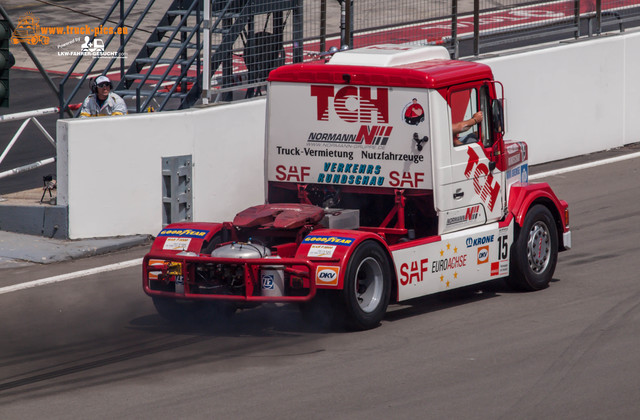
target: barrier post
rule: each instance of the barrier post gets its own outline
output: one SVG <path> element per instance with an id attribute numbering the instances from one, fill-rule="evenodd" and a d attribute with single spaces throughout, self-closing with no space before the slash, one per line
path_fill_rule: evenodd
<path id="1" fill-rule="evenodd" d="M 459 59 L 459 46 L 457 36 L 457 28 L 458 8 L 458 4 L 457 0 L 452 0 L 451 19 L 451 40 L 452 44 L 453 54 L 452 59 Z"/>
<path id="2" fill-rule="evenodd" d="M 480 9 L 479 0 L 474 0 L 474 9 L 473 14 L 474 18 L 473 39 L 474 39 L 473 43 L 473 47 L 474 55 L 477 56 L 479 55 L 479 27 L 480 23 L 479 21 Z"/>
<path id="3" fill-rule="evenodd" d="M 56 147 L 56 140 L 49 134 L 36 117 L 46 115 L 55 114 L 60 112 L 60 107 L 52 107 L 47 108 L 4 115 L 0 115 L 0 123 L 15 121 L 24 120 L 20 127 L 17 131 L 0 156 L 0 165 L 17 141 L 29 122 L 33 122 L 52 146 Z M 56 156 L 48 158 L 42 160 L 5 171 L 0 174 L 0 179 L 38 168 L 40 166 L 55 162 Z M 80 108 L 81 104 L 75 104 L 68 107 L 70 109 L 76 109 Z"/>

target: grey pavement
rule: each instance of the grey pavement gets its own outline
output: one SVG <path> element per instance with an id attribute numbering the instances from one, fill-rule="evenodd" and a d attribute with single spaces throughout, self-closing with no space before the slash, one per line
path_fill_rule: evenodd
<path id="1" fill-rule="evenodd" d="M 93 238 L 77 240 L 54 239 L 46 237 L 0 230 L 0 270 L 4 268 L 12 268 L 35 263 L 46 264 L 104 254 L 145 244 L 151 244 L 151 238 L 147 235 L 139 235 L 105 238 Z M 41 204 L 42 188 L 28 190 L 0 196 L 0 205 L 25 206 L 45 206 L 55 204 L 57 190 L 53 190 L 52 199 L 47 194 Z"/>
<path id="2" fill-rule="evenodd" d="M 74 259 L 94 256 L 129 248 L 146 243 L 151 243 L 149 236 L 142 235 L 108 238 L 99 238 L 76 240 L 60 240 L 31 235 L 0 231 L 0 269 L 17 267 L 34 263 L 45 264 L 59 262 Z"/>

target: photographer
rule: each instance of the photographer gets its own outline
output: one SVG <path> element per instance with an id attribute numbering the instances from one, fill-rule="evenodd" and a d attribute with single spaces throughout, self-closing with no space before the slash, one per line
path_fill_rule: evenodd
<path id="1" fill-rule="evenodd" d="M 87 117 L 106 116 L 118 116 L 127 114 L 127 108 L 123 99 L 118 95 L 111 91 L 113 86 L 109 78 L 105 76 L 100 76 L 91 82 L 91 93 L 84 101 L 80 113 L 81 118 Z"/>

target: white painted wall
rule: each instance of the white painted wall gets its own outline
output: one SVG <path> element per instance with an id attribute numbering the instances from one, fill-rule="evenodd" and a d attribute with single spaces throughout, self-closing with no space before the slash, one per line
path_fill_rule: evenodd
<path id="1" fill-rule="evenodd" d="M 264 157 L 265 99 L 258 99 L 247 102 L 182 111 L 82 120 L 59 120 L 58 125 L 58 204 L 69 206 L 69 235 L 71 239 L 138 234 L 157 234 L 162 224 L 161 193 L 161 157 L 192 154 L 195 165 L 193 169 L 193 213 L 195 221 L 229 221 L 241 209 L 264 202 Z M 508 127 L 507 138 L 526 141 L 529 145 L 531 165 L 617 147 L 640 140 L 640 125 L 635 123 L 640 110 L 640 32 L 562 45 L 540 50 L 481 60 L 492 67 L 496 78 L 504 84 L 507 99 Z"/>
<path id="2" fill-rule="evenodd" d="M 624 101 L 623 128 L 624 126 L 623 137 L 624 144 L 640 141 L 640 77 L 638 76 L 640 73 L 640 33 L 636 33 L 624 37 L 624 53 L 622 66 L 624 67 L 624 82 L 623 87 Z"/>
<path id="3" fill-rule="evenodd" d="M 161 191 L 162 187 L 161 156 L 193 155 L 193 216 L 195 221 L 231 220 L 238 210 L 264 202 L 263 168 L 265 116 L 265 100 L 255 100 L 242 103 L 183 111 L 132 115 L 125 117 L 73 120 L 59 120 L 58 127 L 58 204 L 69 206 L 69 235 L 71 239 L 138 234 L 156 234 L 162 227 Z"/>
<path id="4" fill-rule="evenodd" d="M 495 78 L 504 84 L 508 118 L 507 138 L 526 141 L 529 146 L 531 165 L 622 146 L 629 143 L 640 141 L 640 127 L 632 116 L 640 115 L 640 81 L 637 75 L 640 71 L 640 32 L 630 35 L 604 37 L 600 39 L 565 44 L 545 49 L 494 58 L 481 60 L 492 67 Z"/>

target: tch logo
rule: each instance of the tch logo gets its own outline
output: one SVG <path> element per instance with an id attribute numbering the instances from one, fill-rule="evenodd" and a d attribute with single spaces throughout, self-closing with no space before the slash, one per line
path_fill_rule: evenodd
<path id="1" fill-rule="evenodd" d="M 384 88 L 379 88 L 348 86 L 343 87 L 335 91 L 334 86 L 328 85 L 311 85 L 311 96 L 317 97 L 317 121 L 329 121 L 330 107 L 334 110 L 338 117 L 346 122 L 354 123 L 356 122 L 385 124 L 389 122 L 388 113 L 388 89 Z"/>
<path id="2" fill-rule="evenodd" d="M 464 174 L 469 179 L 473 178 L 474 192 L 479 195 L 484 203 L 486 203 L 490 211 L 492 211 L 496 203 L 500 190 L 500 185 L 497 180 L 494 179 L 493 175 L 487 166 L 483 163 L 479 163 L 479 157 L 475 151 L 470 147 L 468 147 L 467 152 L 469 157 Z M 469 214 L 469 210 L 467 210 L 467 217 Z"/>

